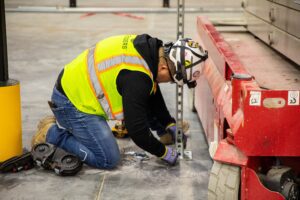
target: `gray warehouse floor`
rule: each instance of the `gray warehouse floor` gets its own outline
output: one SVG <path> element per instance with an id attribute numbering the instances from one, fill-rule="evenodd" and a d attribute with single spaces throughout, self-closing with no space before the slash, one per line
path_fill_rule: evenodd
<path id="1" fill-rule="evenodd" d="M 23 146 L 28 149 L 30 148 L 30 140 L 35 131 L 38 121 L 44 116 L 52 114 L 46 102 L 50 97 L 57 75 L 64 65 L 77 56 L 80 52 L 94 44 L 99 40 L 108 36 L 129 33 L 136 34 L 147 33 L 165 41 L 176 40 L 176 14 L 151 13 L 147 14 L 137 13 L 132 15 L 138 17 L 126 16 L 115 13 L 98 14 L 92 13 L 80 13 L 76 14 L 62 13 L 32 13 L 6 12 L 9 68 L 10 78 L 19 80 L 21 84 L 22 114 Z M 122 153 L 122 162 L 118 168 L 111 171 L 94 169 L 84 165 L 83 170 L 74 177 L 60 177 L 51 172 L 37 168 L 13 174 L 0 174 L 0 199 L 6 200 L 63 199 L 102 199 L 106 200 L 125 199 L 135 200 L 166 199 L 190 200 L 194 199 L 205 200 L 207 196 L 208 175 L 212 162 L 208 152 L 208 148 L 198 116 L 190 110 L 188 93 L 185 89 L 184 119 L 189 121 L 191 125 L 189 132 L 188 149 L 193 151 L 193 161 L 181 160 L 179 164 L 174 167 L 169 167 L 154 157 L 150 156 L 150 160 L 142 161 L 124 154 L 129 151 L 143 152 L 128 139 L 117 139 Z M 175 85 L 163 84 L 162 88 L 167 104 L 172 115 L 175 115 Z M 192 37 L 196 36 L 196 16 L 200 14 L 186 14 L 185 36 Z M 14 6 L 19 2 L 15 0 L 11 4 L 7 1 L 8 6 Z M 162 1 L 155 1 L 158 7 Z"/>

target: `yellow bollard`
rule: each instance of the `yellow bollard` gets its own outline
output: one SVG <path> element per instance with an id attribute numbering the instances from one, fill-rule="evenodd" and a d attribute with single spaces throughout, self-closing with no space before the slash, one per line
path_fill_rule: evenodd
<path id="1" fill-rule="evenodd" d="M 0 86 L 0 163 L 12 157 L 17 156 L 22 154 L 22 141 L 21 118 L 21 111 L 20 90 L 20 86 L 18 81 L 12 80 L 8 80 L 9 84 L 4 86 Z"/>

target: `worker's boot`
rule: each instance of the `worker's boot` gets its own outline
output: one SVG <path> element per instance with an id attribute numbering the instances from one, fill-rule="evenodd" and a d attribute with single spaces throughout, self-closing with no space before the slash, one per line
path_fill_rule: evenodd
<path id="1" fill-rule="evenodd" d="M 46 137 L 47 133 L 51 126 L 55 124 L 56 120 L 54 116 L 47 116 L 41 120 L 37 126 L 37 131 L 33 137 L 32 136 L 31 147 L 32 147 L 36 145 L 36 144 L 45 143 L 46 141 Z"/>
<path id="2" fill-rule="evenodd" d="M 160 137 L 160 142 L 166 145 L 171 145 L 175 143 L 175 135 L 172 135 L 172 134 L 168 132 L 166 133 L 161 136 Z M 183 121 L 182 128 L 183 128 L 184 140 L 185 140 L 184 143 L 186 143 L 186 137 L 185 133 L 189 130 L 189 123 L 187 121 Z"/>

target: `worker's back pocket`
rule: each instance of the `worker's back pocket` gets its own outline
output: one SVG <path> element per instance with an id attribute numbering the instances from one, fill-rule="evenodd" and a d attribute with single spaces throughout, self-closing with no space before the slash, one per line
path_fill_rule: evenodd
<path id="1" fill-rule="evenodd" d="M 70 125 L 68 118 L 68 114 L 66 110 L 68 108 L 66 108 L 62 106 L 58 106 L 54 103 L 53 102 L 49 102 L 50 109 L 51 109 L 56 119 L 58 127 L 62 129 L 66 129 L 71 132 L 72 131 L 72 127 Z"/>

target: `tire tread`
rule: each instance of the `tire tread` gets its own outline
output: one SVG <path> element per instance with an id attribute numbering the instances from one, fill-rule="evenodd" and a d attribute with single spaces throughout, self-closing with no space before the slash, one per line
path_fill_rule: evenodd
<path id="1" fill-rule="evenodd" d="M 219 161 L 214 161 L 214 163 L 210 173 L 210 175 L 208 187 L 208 200 L 238 200 L 239 198 L 240 176 L 240 167 L 232 165 L 230 165 L 218 162 Z"/>

